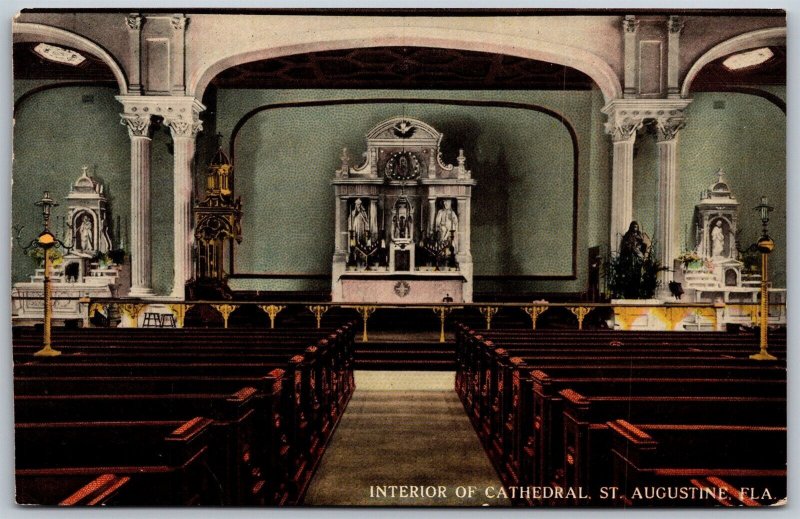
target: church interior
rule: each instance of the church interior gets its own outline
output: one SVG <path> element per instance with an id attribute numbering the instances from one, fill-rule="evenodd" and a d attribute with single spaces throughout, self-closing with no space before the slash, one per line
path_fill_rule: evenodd
<path id="1" fill-rule="evenodd" d="M 87 506 L 303 506 L 760 507 L 786 501 L 786 14 L 776 10 L 492 11 L 71 10 L 24 10 L 13 21 L 12 322 L 17 503 Z"/>

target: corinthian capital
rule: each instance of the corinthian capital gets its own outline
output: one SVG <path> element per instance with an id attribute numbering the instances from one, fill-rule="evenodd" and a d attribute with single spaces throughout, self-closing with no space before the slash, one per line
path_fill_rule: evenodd
<path id="1" fill-rule="evenodd" d="M 677 136 L 678 132 L 685 126 L 685 119 L 681 117 L 672 117 L 668 118 L 657 118 L 655 121 L 656 139 L 658 142 L 662 142 L 674 140 Z"/>
<path id="2" fill-rule="evenodd" d="M 185 29 L 188 20 L 189 19 L 181 15 L 173 15 L 170 20 L 172 27 L 176 30 L 181 30 Z"/>
<path id="3" fill-rule="evenodd" d="M 185 120 L 181 119 L 165 118 L 164 123 L 170 128 L 173 138 L 182 137 L 189 137 L 194 138 L 202 129 L 202 121 L 198 120 Z"/>
<path id="4" fill-rule="evenodd" d="M 681 20 L 679 16 L 670 16 L 668 20 L 668 29 L 670 33 L 680 34 L 684 28 L 685 22 Z"/>
<path id="5" fill-rule="evenodd" d="M 628 33 L 635 33 L 639 26 L 639 20 L 637 20 L 635 16 L 631 15 L 626 15 L 622 22 L 624 31 Z"/>
<path id="6" fill-rule="evenodd" d="M 129 137 L 149 137 L 149 131 L 151 122 L 149 115 L 143 116 L 144 115 L 121 114 L 121 124 L 128 128 Z"/>
<path id="7" fill-rule="evenodd" d="M 126 17 L 126 23 L 130 30 L 140 30 L 143 18 L 143 17 L 137 14 L 131 14 Z"/>
<path id="8" fill-rule="evenodd" d="M 632 119 L 626 118 L 622 120 L 611 119 L 605 123 L 605 130 L 611 137 L 613 142 L 621 142 L 635 139 L 636 132 L 643 126 L 643 119 Z"/>

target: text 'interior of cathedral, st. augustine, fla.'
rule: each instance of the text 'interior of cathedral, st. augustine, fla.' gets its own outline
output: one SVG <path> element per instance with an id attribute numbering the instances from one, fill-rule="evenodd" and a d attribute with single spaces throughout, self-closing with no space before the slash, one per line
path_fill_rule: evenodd
<path id="1" fill-rule="evenodd" d="M 14 98 L 11 273 L 16 497 L 18 504 L 138 506 L 273 506 L 758 507 L 786 503 L 786 13 L 774 10 L 432 10 L 29 10 L 22 11 L 13 21 Z"/>

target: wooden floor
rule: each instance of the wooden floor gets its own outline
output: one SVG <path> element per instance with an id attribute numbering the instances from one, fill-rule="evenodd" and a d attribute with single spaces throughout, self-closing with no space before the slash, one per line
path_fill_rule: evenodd
<path id="1" fill-rule="evenodd" d="M 376 506 L 509 506 L 509 501 L 502 499 L 487 499 L 486 492 L 492 495 L 501 485 L 453 389 L 442 389 L 443 376 L 452 387 L 453 373 L 371 372 L 367 375 L 357 373 L 355 392 L 306 495 L 304 504 L 323 506 L 369 505 Z M 457 487 L 465 488 L 474 487 L 473 496 L 457 497 Z M 409 497 L 401 497 L 399 487 L 392 498 L 390 485 L 404 486 Z M 386 497 L 379 493 L 378 486 L 386 486 Z M 435 494 L 429 498 L 423 494 Z"/>

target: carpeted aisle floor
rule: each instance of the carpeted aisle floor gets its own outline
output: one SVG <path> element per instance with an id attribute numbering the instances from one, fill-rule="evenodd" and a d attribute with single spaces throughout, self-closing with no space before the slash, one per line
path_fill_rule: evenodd
<path id="1" fill-rule="evenodd" d="M 432 506 L 508 506 L 509 501 L 494 497 L 501 484 L 482 448 L 458 398 L 452 388 L 454 373 L 386 372 L 356 372 L 357 388 L 305 497 L 305 505 Z"/>

